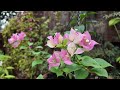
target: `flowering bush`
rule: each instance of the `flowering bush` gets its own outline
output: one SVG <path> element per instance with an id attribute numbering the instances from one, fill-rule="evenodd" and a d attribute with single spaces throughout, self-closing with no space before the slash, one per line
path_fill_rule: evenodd
<path id="1" fill-rule="evenodd" d="M 54 37 L 50 36 L 48 36 L 48 40 L 46 45 L 50 47 L 51 48 L 58 48 L 62 50 L 60 51 L 54 51 L 53 53 L 47 61 L 49 65 L 49 70 L 52 72 L 57 74 L 57 76 L 61 76 L 66 75 L 66 76 L 68 75 L 73 77 L 77 79 L 83 79 L 88 77 L 89 73 L 95 74 L 99 76 L 109 77 L 108 76 L 108 74 L 105 68 L 112 65 L 108 63 L 104 60 L 100 58 L 94 58 L 94 59 L 88 56 L 83 56 L 82 53 L 87 52 L 93 49 L 95 45 L 99 44 L 95 41 L 91 39 L 91 36 L 89 32 L 87 31 L 86 31 L 83 33 L 77 31 L 72 28 L 71 29 L 69 34 L 67 33 L 63 36 L 59 33 L 55 33 Z"/>
<path id="2" fill-rule="evenodd" d="M 14 18 L 10 19 L 9 23 L 2 32 L 3 37 L 4 41 L 4 47 L 6 48 L 6 52 L 5 53 L 12 57 L 12 58 L 4 64 L 9 65 L 10 65 L 14 67 L 13 73 L 16 77 L 15 78 L 23 79 L 24 78 L 35 78 L 40 74 L 42 73 L 43 74 L 47 72 L 47 64 L 45 61 L 48 57 L 47 48 L 43 47 L 45 41 L 47 41 L 42 39 L 46 37 L 46 36 L 48 32 L 48 25 L 49 19 L 44 18 L 46 17 L 41 17 L 37 18 L 39 17 L 35 18 L 32 12 L 26 12 L 24 14 Z"/>
<path id="3" fill-rule="evenodd" d="M 23 39 L 24 41 L 24 37 L 27 35 L 23 32 L 22 32 L 18 34 L 17 33 L 12 35 L 10 39 L 8 39 L 9 44 L 12 44 L 12 48 L 13 46 L 14 48 L 18 47 L 18 46 Z"/>

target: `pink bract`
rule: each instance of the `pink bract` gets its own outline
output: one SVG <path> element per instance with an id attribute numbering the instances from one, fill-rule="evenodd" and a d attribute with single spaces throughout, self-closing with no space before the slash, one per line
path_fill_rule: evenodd
<path id="1" fill-rule="evenodd" d="M 64 50 L 62 49 L 60 53 L 61 58 L 64 62 L 65 64 L 69 65 L 73 64 L 70 59 L 70 57 L 67 51 L 68 50 Z"/>
<path id="2" fill-rule="evenodd" d="M 53 54 L 47 61 L 49 65 L 49 69 L 51 69 L 51 67 L 55 67 L 60 65 L 60 58 L 59 54 L 60 52 L 59 51 L 55 51 Z"/>
<path id="3" fill-rule="evenodd" d="M 68 44 L 67 49 L 67 50 L 71 56 L 73 56 L 77 48 L 76 47 L 75 43 L 72 42 Z"/>
<path id="4" fill-rule="evenodd" d="M 19 38 L 19 40 L 24 40 L 24 37 L 27 35 L 23 32 L 22 32 L 18 34 Z"/>
<path id="5" fill-rule="evenodd" d="M 14 38 L 9 38 L 11 39 L 8 39 L 9 44 L 11 44 L 16 41 Z"/>
<path id="6" fill-rule="evenodd" d="M 72 28 L 71 27 L 70 34 L 66 34 L 64 35 L 64 39 L 68 39 L 68 41 L 69 39 L 68 44 L 71 42 L 74 42 L 75 44 L 79 44 L 79 43 L 81 40 L 83 36 L 80 32 L 78 32 Z"/>
<path id="7" fill-rule="evenodd" d="M 75 54 L 81 54 L 85 51 L 81 48 L 77 48 L 75 43 L 73 42 L 72 42 L 68 44 L 67 49 L 69 53 L 71 56 L 71 57 Z"/>
<path id="8" fill-rule="evenodd" d="M 62 43 L 63 39 L 62 35 L 59 33 L 55 33 L 55 36 L 54 37 L 50 36 L 46 37 L 50 40 L 47 41 L 47 46 L 50 46 L 48 47 L 53 48 L 58 44 Z"/>
<path id="9" fill-rule="evenodd" d="M 17 33 L 15 34 L 14 34 L 10 37 L 12 38 L 16 41 L 19 40 L 19 37 Z"/>
<path id="10" fill-rule="evenodd" d="M 74 40 L 76 36 L 76 31 L 72 28 L 71 28 L 69 36 L 69 39 L 71 42 L 74 41 Z"/>
<path id="11" fill-rule="evenodd" d="M 12 46 L 13 47 L 15 48 L 18 47 L 21 41 L 25 39 L 23 38 L 27 35 L 23 32 L 22 32 L 18 34 L 17 33 L 12 35 L 10 39 L 8 39 L 8 41 Z"/>
<path id="12" fill-rule="evenodd" d="M 81 46 L 86 50 L 88 51 L 93 49 L 95 47 L 93 46 L 99 43 L 95 42 L 97 41 L 91 40 L 91 36 L 87 30 L 84 34 L 83 32 L 83 36 L 82 39 L 79 44 Z"/>
<path id="13" fill-rule="evenodd" d="M 21 41 L 17 41 L 13 43 L 12 46 L 13 47 L 15 48 L 19 46 L 20 42 Z"/>

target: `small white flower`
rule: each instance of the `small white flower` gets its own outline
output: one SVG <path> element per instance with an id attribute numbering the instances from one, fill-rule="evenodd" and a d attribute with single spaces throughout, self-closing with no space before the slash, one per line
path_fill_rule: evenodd
<path id="1" fill-rule="evenodd" d="M 87 38 L 86 40 L 87 44 L 89 41 Z"/>
<path id="2" fill-rule="evenodd" d="M 1 67 L 3 62 L 1 61 L 0 61 L 0 65 Z"/>

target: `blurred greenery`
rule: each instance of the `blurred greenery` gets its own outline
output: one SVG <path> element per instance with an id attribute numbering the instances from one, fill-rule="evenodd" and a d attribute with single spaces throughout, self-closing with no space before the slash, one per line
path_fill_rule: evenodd
<path id="1" fill-rule="evenodd" d="M 0 20 L 2 20 L 6 18 L 9 22 L 9 23 L 2 31 L 4 46 L 6 50 L 5 55 L 9 56 L 12 58 L 8 58 L 4 64 L 5 67 L 10 66 L 10 67 L 14 67 L 14 69 L 11 68 L 10 73 L 10 75 L 3 77 L 3 76 L 7 74 L 3 74 L 2 78 L 20 78 L 19 79 L 23 78 L 27 79 L 38 78 L 43 78 L 44 74 L 49 73 L 46 61 L 49 57 L 51 52 L 54 50 L 52 49 L 50 49 L 45 46 L 46 44 L 47 37 L 48 35 L 52 35 L 56 32 L 61 32 L 63 35 L 64 31 L 65 33 L 69 33 L 68 30 L 72 27 L 83 33 L 85 30 L 89 30 L 90 29 L 86 27 L 89 25 L 94 25 L 94 21 L 97 23 L 94 19 L 88 20 L 89 18 L 90 17 L 97 14 L 96 12 L 90 11 L 70 11 L 70 19 L 67 25 L 66 24 L 64 25 L 60 23 L 61 15 L 62 14 L 61 11 L 56 11 L 55 14 L 55 20 L 56 18 L 55 24 L 53 29 L 50 29 L 49 25 L 51 24 L 51 20 L 52 20 L 50 16 L 46 17 L 45 16 L 39 17 L 35 17 L 33 12 L 32 11 L 28 11 L 26 12 L 22 15 L 16 16 L 17 14 L 17 12 L 13 11 L 5 11 L 7 12 L 1 11 L 0 14 Z M 92 51 L 84 53 L 83 55 L 88 55 L 94 58 L 102 58 L 106 60 L 114 66 L 114 68 L 110 68 L 109 71 L 109 76 L 113 78 L 120 78 L 120 74 L 119 76 L 120 70 L 120 62 L 119 64 L 120 58 L 119 60 L 120 54 L 120 47 L 114 45 L 112 42 L 104 40 L 104 38 L 102 34 L 97 33 L 96 29 L 92 31 L 89 32 L 92 34 L 92 38 L 96 41 L 100 43 L 99 45 L 95 47 Z M 9 43 L 8 44 L 8 39 L 10 38 L 13 33 L 18 33 L 20 32 L 23 31 L 25 32 L 27 36 L 25 38 L 17 48 L 13 49 Z M 0 51 L 0 55 L 4 55 L 2 51 Z M 5 73 L 8 73 L 9 72 L 5 70 Z M 8 12 L 11 15 L 7 15 Z M 0 26 L 4 24 L 0 23 Z M 11 74 L 14 75 L 15 76 L 10 76 Z M 115 61 L 117 60 L 118 62 Z"/>

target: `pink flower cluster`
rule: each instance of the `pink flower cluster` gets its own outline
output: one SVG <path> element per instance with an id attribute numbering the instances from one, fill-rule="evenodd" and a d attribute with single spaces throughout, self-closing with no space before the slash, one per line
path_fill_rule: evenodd
<path id="1" fill-rule="evenodd" d="M 59 34 L 61 33 L 55 33 L 55 36 L 54 37 L 50 36 L 46 37 L 50 40 L 47 41 L 47 46 L 50 46 L 48 47 L 53 48 L 57 45 L 61 43 L 62 43 L 63 39 L 62 35 Z"/>
<path id="2" fill-rule="evenodd" d="M 57 45 L 62 43 L 64 39 L 67 39 L 68 43 L 67 41 L 67 46 L 66 50 L 63 50 L 62 48 L 61 52 L 57 51 L 54 51 L 53 55 L 48 59 L 49 66 L 49 70 L 51 67 L 59 66 L 60 64 L 60 60 L 63 60 L 65 64 L 70 65 L 73 63 L 71 62 L 70 57 L 71 57 L 75 54 L 82 54 L 83 52 L 92 50 L 96 44 L 98 44 L 97 42 L 91 39 L 91 36 L 88 31 L 84 32 L 83 34 L 79 32 L 78 32 L 75 30 L 71 28 L 70 33 L 71 34 L 66 34 L 63 36 L 59 34 L 61 33 L 56 33 L 54 37 L 50 36 L 48 36 L 47 46 L 49 46 L 51 48 L 56 48 Z"/>
<path id="3" fill-rule="evenodd" d="M 72 56 L 75 54 L 80 54 L 84 52 L 85 51 L 89 51 L 93 49 L 94 47 L 94 45 L 99 44 L 97 42 L 91 39 L 91 36 L 88 31 L 84 32 L 83 34 L 74 30 L 75 29 L 71 29 L 70 34 L 65 34 L 64 36 L 67 40 L 68 38 L 69 43 L 68 41 L 68 45 L 67 49 L 68 51 L 71 55 Z M 77 47 L 78 46 L 80 47 Z"/>
<path id="4" fill-rule="evenodd" d="M 12 35 L 10 39 L 8 39 L 9 44 L 13 45 L 11 46 L 15 48 L 18 47 L 21 41 L 25 39 L 23 38 L 27 35 L 23 32 L 19 33 L 20 34 L 17 33 Z"/>
<path id="5" fill-rule="evenodd" d="M 53 55 L 48 59 L 49 66 L 49 70 L 51 67 L 59 66 L 60 65 L 60 61 L 63 60 L 64 63 L 68 65 L 71 65 L 72 63 L 70 59 L 70 57 L 67 51 L 68 50 L 63 50 L 62 48 L 61 52 L 59 51 L 54 51 Z"/>

